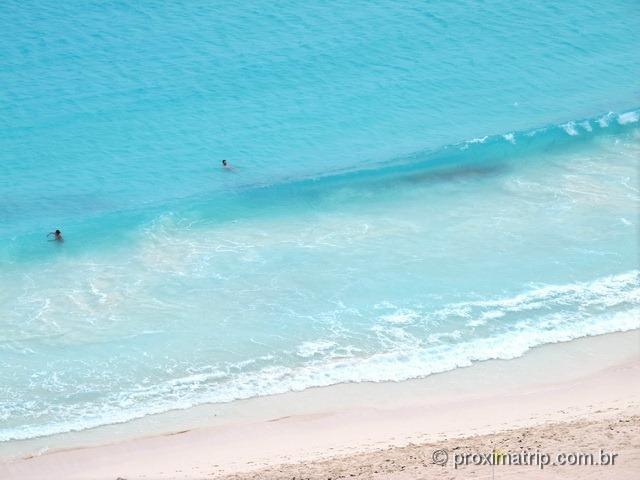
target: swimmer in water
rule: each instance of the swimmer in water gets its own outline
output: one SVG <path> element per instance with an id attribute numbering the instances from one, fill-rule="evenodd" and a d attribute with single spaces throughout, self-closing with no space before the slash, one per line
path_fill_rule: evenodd
<path id="1" fill-rule="evenodd" d="M 223 159 L 222 162 L 222 167 L 227 170 L 231 171 L 235 171 L 235 168 L 228 163 L 226 159 Z"/>
<path id="2" fill-rule="evenodd" d="M 53 240 L 49 240 L 52 241 L 64 242 L 63 238 L 59 229 L 56 229 L 56 230 L 47 234 L 47 237 L 53 235 Z"/>

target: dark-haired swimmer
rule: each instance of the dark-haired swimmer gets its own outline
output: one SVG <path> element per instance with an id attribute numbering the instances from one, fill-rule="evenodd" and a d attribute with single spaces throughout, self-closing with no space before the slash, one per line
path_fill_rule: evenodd
<path id="1" fill-rule="evenodd" d="M 236 170 L 236 168 L 230 165 L 226 159 L 223 159 L 222 162 L 222 167 L 227 170 L 230 171 L 235 172 Z"/>
<path id="2" fill-rule="evenodd" d="M 56 230 L 47 234 L 47 237 L 53 235 L 53 239 L 49 241 L 53 241 L 64 242 L 64 240 L 59 229 L 56 229 Z"/>

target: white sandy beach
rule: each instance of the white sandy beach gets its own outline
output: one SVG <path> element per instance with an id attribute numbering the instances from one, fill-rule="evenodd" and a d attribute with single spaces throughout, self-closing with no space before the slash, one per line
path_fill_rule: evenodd
<path id="1" fill-rule="evenodd" d="M 509 453 L 524 450 L 551 454 L 612 452 L 619 454 L 614 466 L 565 467 L 497 466 L 494 478 L 597 478 L 606 473 L 606 478 L 631 478 L 640 468 L 640 332 L 636 330 L 540 347 L 515 360 L 491 361 L 418 380 L 395 383 L 347 384 L 217 405 L 211 405 L 146 418 L 126 424 L 29 441 L 3 444 L 0 477 L 4 479 L 105 479 L 242 478 L 492 478 L 490 465 L 452 467 L 455 452 L 490 453 L 494 447 Z M 446 467 L 432 464 L 432 452 L 445 448 L 451 457 Z"/>
<path id="2" fill-rule="evenodd" d="M 297 480 L 640 479 L 640 0 L 592 1 L 301 1 L 50 2 L 9 0 L 0 3 L 0 393 L 0 480 Z"/>

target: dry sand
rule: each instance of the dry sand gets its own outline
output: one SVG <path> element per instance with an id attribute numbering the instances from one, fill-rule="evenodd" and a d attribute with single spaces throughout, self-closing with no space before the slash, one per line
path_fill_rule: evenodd
<path id="1" fill-rule="evenodd" d="M 438 479 L 534 479 L 599 478 L 636 480 L 640 474 L 640 418 L 637 407 L 625 410 L 613 409 L 607 412 L 611 418 L 601 420 L 554 423 L 506 431 L 494 434 L 444 440 L 438 443 L 389 448 L 377 451 L 297 464 L 286 464 L 247 473 L 224 476 L 224 480 L 250 480 L 292 479 L 301 480 L 353 479 L 390 480 Z M 446 456 L 440 453 L 438 459 L 448 458 L 447 464 L 434 463 L 433 454 L 446 451 Z M 511 464 L 507 463 L 507 454 L 521 452 L 526 455 L 511 457 Z M 594 455 L 580 460 L 570 454 Z M 515 465 L 518 458 L 529 465 Z"/>
<path id="2" fill-rule="evenodd" d="M 594 454 L 599 461 L 600 450 L 618 455 L 614 466 L 510 466 L 495 466 L 494 478 L 636 478 L 640 468 L 640 333 L 636 330 L 536 348 L 519 359 L 487 362 L 418 380 L 396 383 L 340 385 L 219 405 L 212 405 L 147 418 L 122 425 L 37 440 L 0 445 L 0 479 L 132 479 L 267 478 L 361 478 L 374 479 L 493 478 L 490 465 L 452 466 L 455 454 L 463 452 L 489 454 L 494 447 L 513 454 L 524 449 L 549 455 L 577 453 Z M 447 449 L 451 461 L 445 467 L 432 464 L 432 452 L 438 449 Z"/>

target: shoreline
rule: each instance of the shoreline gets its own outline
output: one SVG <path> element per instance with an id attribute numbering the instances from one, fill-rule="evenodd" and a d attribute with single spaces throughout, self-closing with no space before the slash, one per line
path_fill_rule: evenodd
<path id="1" fill-rule="evenodd" d="M 207 478 L 273 467 L 280 464 L 317 461 L 329 457 L 355 455 L 387 448 L 403 448 L 410 443 L 426 444 L 448 439 L 487 435 L 540 425 L 546 423 L 580 422 L 586 419 L 601 421 L 620 415 L 632 416 L 640 414 L 640 329 L 539 346 L 513 360 L 488 360 L 421 379 L 398 382 L 342 384 L 277 395 L 202 406 L 150 416 L 122 424 L 31 440 L 0 443 L 0 471 L 2 478 L 106 478 Z"/>

